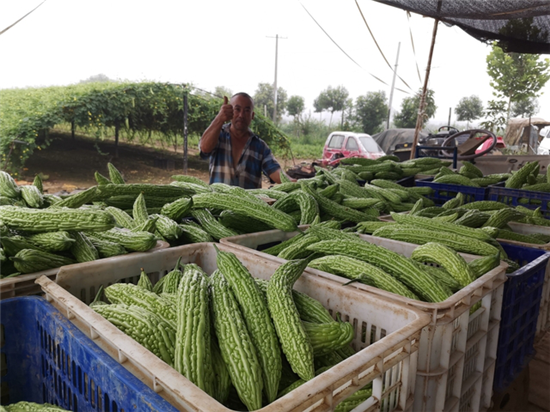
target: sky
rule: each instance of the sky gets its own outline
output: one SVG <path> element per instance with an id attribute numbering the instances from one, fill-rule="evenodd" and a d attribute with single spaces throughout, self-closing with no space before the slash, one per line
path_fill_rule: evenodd
<path id="1" fill-rule="evenodd" d="M 313 112 L 313 100 L 328 87 L 344 86 L 354 100 L 367 92 L 384 91 L 389 100 L 395 63 L 399 46 L 397 73 L 406 83 L 396 80 L 392 101 L 393 110 L 399 110 L 402 100 L 422 89 L 435 20 L 417 15 L 370 0 L 243 0 L 224 1 L 220 0 L 46 0 L 37 10 L 0 36 L 0 89 L 74 84 L 100 73 L 114 80 L 147 81 L 186 83 L 207 91 L 223 86 L 234 92 L 244 91 L 253 95 L 259 83 L 273 83 L 275 79 L 276 36 L 279 36 L 277 56 L 277 85 L 286 90 L 288 96 L 298 95 L 305 99 L 306 114 Z M 451 124 L 456 122 L 455 108 L 461 98 L 477 95 L 485 104 L 494 97 L 486 67 L 486 56 L 492 49 L 456 27 L 449 27 L 440 23 L 438 27 L 428 87 L 434 90 L 437 112 L 431 123 L 447 124 L 451 108 Z M 0 31 L 12 24 L 44 0 L 0 0 Z M 540 110 L 537 116 L 550 119 L 550 92 L 548 84 L 539 100 Z M 384 60 L 360 14 L 357 4 L 389 64 Z M 325 34 L 319 24 L 338 45 Z"/>

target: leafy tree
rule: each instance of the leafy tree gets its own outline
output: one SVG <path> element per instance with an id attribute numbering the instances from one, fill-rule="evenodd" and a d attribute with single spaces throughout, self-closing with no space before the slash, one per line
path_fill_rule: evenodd
<path id="1" fill-rule="evenodd" d="M 360 125 L 363 132 L 370 134 L 375 134 L 383 130 L 383 122 L 387 119 L 388 113 L 388 105 L 385 93 L 384 91 L 380 91 L 376 92 L 369 92 L 364 96 L 360 96 L 356 99 L 355 110 L 355 119 Z"/>
<path id="2" fill-rule="evenodd" d="M 303 97 L 299 96 L 292 96 L 288 99 L 287 106 L 287 110 L 289 115 L 294 117 L 294 118 L 299 120 L 301 115 L 305 108 L 305 102 Z"/>
<path id="3" fill-rule="evenodd" d="M 550 78 L 550 59 L 541 60 L 538 55 L 517 53 L 506 53 L 493 42 L 493 47 L 486 59 L 487 63 L 487 71 L 493 80 L 489 84 L 496 90 L 492 93 L 498 98 L 507 100 L 507 106 L 505 110 L 509 119 L 512 103 L 539 96 L 541 90 Z"/>
<path id="4" fill-rule="evenodd" d="M 483 105 L 481 100 L 477 95 L 473 95 L 469 97 L 463 97 L 459 102 L 454 111 L 459 121 L 467 120 L 467 126 L 473 120 L 480 118 L 483 114 Z"/>
<path id="5" fill-rule="evenodd" d="M 88 79 L 82 80 L 78 83 L 80 84 L 98 82 L 111 82 L 112 80 L 108 78 L 109 77 L 104 74 L 99 74 L 91 76 Z"/>
<path id="6" fill-rule="evenodd" d="M 217 97 L 221 97 L 226 96 L 229 98 L 233 95 L 233 92 L 228 88 L 224 86 L 216 86 L 214 92 L 214 93 Z"/>
<path id="7" fill-rule="evenodd" d="M 526 99 L 513 103 L 511 109 L 511 115 L 514 117 L 525 117 L 525 118 L 533 116 L 539 112 L 540 108 L 538 102 L 538 100 L 534 98 L 529 98 L 531 99 Z"/>
<path id="8" fill-rule="evenodd" d="M 498 101 L 490 100 L 482 116 L 487 119 L 480 124 L 481 128 L 487 130 L 491 131 L 496 134 L 502 134 L 506 127 L 507 120 L 504 114 L 506 110 L 507 102 L 502 100 Z"/>
<path id="9" fill-rule="evenodd" d="M 264 114 L 264 106 L 267 117 L 273 118 L 274 106 L 274 88 L 272 84 L 268 83 L 259 83 L 256 91 L 253 97 L 254 99 L 255 109 L 256 113 L 260 113 Z M 287 96 L 287 92 L 283 88 L 279 87 L 277 89 L 277 123 L 281 120 L 286 108 Z"/>
<path id="10" fill-rule="evenodd" d="M 398 128 L 415 128 L 422 94 L 422 89 L 413 96 L 404 98 L 401 105 L 401 111 L 394 116 L 394 125 Z M 429 118 L 433 117 L 437 109 L 434 98 L 434 91 L 429 89 L 428 89 L 426 94 L 425 111 L 422 123 L 422 127 L 424 126 Z"/>
<path id="11" fill-rule="evenodd" d="M 326 90 L 322 91 L 318 97 L 314 100 L 314 104 L 315 112 L 321 112 L 324 110 L 331 112 L 331 117 L 329 123 L 330 126 L 334 112 L 338 111 L 342 111 L 341 127 L 343 125 L 344 115 L 343 111 L 345 109 L 349 93 L 344 86 L 338 86 L 334 89 L 330 85 Z"/>
<path id="12" fill-rule="evenodd" d="M 291 96 L 287 103 L 287 110 L 289 115 L 293 116 L 293 126 L 295 135 L 299 136 L 300 132 L 299 126 L 301 122 L 301 115 L 304 110 L 305 106 L 305 102 L 303 97 L 299 96 Z"/>

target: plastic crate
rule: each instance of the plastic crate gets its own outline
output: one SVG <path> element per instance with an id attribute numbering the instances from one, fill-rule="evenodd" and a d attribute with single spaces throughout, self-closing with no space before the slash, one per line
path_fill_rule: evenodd
<path id="1" fill-rule="evenodd" d="M 412 176 L 408 176 L 400 179 L 395 182 L 397 183 L 404 187 L 413 187 L 415 183 L 415 177 L 414 175 Z"/>
<path id="2" fill-rule="evenodd" d="M 550 255 L 547 251 L 511 244 L 502 243 L 503 248 L 511 260 L 518 262 L 522 267 L 514 272 L 507 275 L 508 279 L 504 287 L 501 320 L 498 344 L 495 375 L 493 388 L 495 392 L 501 392 L 509 386 L 530 361 L 535 352 L 534 345 L 543 287 L 549 263 Z"/>
<path id="3" fill-rule="evenodd" d="M 56 274 L 59 272 L 60 268 L 55 268 L 48 270 L 21 275 L 10 278 L 0 279 L 0 299 L 4 299 L 21 296 L 41 295 L 42 291 L 39 285 L 35 284 L 35 280 L 42 276 L 46 276 L 51 279 L 55 279 Z M 170 247 L 169 243 L 162 241 L 157 241 L 155 247 L 145 252 L 132 252 L 132 254 L 137 253 L 153 253 L 159 250 L 168 248 Z M 117 255 L 116 257 L 100 259 L 108 262 L 119 258 Z M 70 266 L 77 266 L 83 263 L 77 263 Z"/>
<path id="4" fill-rule="evenodd" d="M 421 311 L 374 296 L 370 297 L 353 288 L 342 288 L 340 284 L 305 272 L 295 284 L 295 288 L 317 299 L 336 316 L 355 325 L 356 333 L 352 346 L 359 352 L 265 407 L 259 411 L 328 411 L 369 382 L 373 383 L 373 396 L 362 404 L 362 410 L 411 411 L 413 403 L 420 330 L 430 321 Z M 216 251 L 213 243 L 199 243 L 161 250 L 154 254 L 122 257 L 115 262 L 92 262 L 77 268 L 68 266 L 61 269 L 54 282 L 44 276 L 37 280 L 47 295 L 62 312 L 83 330 L 144 382 L 178 409 L 188 411 L 225 411 L 229 410 L 191 383 L 187 379 L 85 305 L 92 300 L 99 286 L 133 278 L 137 280 L 142 269 L 153 278 L 160 278 L 174 267 L 180 257 L 182 263 L 197 263 L 210 275 L 216 268 Z M 233 252 L 255 277 L 268 279 L 281 264 L 218 243 L 218 249 Z"/>
<path id="5" fill-rule="evenodd" d="M 537 323 L 537 330 L 536 332 L 537 338 L 550 328 L 550 267 L 547 269 L 542 290 L 542 294 L 540 307 L 540 311 Z M 550 235 L 550 227 L 513 222 L 509 222 L 508 224 L 514 232 L 525 234 L 539 233 L 542 234 Z M 550 243 L 540 245 L 514 241 L 505 239 L 497 239 L 502 243 L 510 244 L 532 248 L 541 249 L 546 251 L 550 251 Z"/>
<path id="6" fill-rule="evenodd" d="M 487 200 L 492 200 L 501 202 L 513 206 L 520 205 L 533 210 L 540 207 L 540 209 L 544 217 L 550 218 L 550 193 L 536 191 L 516 189 L 501 187 L 494 185 L 490 185 L 489 188 Z"/>
<path id="7" fill-rule="evenodd" d="M 480 188 L 454 184 L 434 183 L 432 177 L 424 179 L 418 179 L 414 182 L 416 186 L 426 186 L 433 189 L 433 194 L 425 196 L 434 201 L 435 205 L 442 205 L 447 201 L 456 197 L 457 193 L 463 193 L 465 196 L 465 203 L 486 200 L 490 189 L 484 187 Z"/>
<path id="8" fill-rule="evenodd" d="M 116 362 L 79 330 L 42 297 L 32 296 L 14 298 L 0 301 L 2 340 L 0 349 L 2 362 L 1 385 L 1 405 L 22 401 L 55 404 L 72 411 L 168 411 L 177 411 L 172 406 Z"/>
<path id="9" fill-rule="evenodd" d="M 377 295 L 422 310 L 430 316 L 430 324 L 422 330 L 419 353 L 415 394 L 414 411 L 441 411 L 478 410 L 483 398 L 485 403 L 482 407 L 489 408 L 490 404 L 502 303 L 502 299 L 507 265 L 503 264 L 484 275 L 443 302 L 431 303 L 417 301 L 356 282 L 345 287 L 358 289 L 372 296 Z M 235 248 L 243 251 L 248 250 L 259 258 L 283 261 L 276 257 L 263 253 L 262 250 L 295 236 L 299 232 L 285 232 L 278 230 L 267 231 L 225 238 L 219 241 L 223 244 L 230 244 Z M 405 256 L 410 256 L 417 245 L 366 235 L 360 235 L 362 240 L 382 246 Z M 306 272 L 345 284 L 348 279 L 307 267 Z M 477 302 L 481 302 L 482 307 L 470 315 L 470 310 Z M 461 254 L 468 262 L 478 256 Z M 483 373 L 487 373 L 490 379 L 483 379 Z"/>

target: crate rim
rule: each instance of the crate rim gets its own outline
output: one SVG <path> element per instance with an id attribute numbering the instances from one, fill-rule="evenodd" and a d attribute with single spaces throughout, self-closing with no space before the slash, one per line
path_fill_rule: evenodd
<path id="1" fill-rule="evenodd" d="M 433 317 L 432 322 L 443 323 L 447 317 L 448 323 L 457 318 L 458 314 L 468 310 L 471 304 L 497 288 L 507 280 L 505 272 L 508 266 L 505 262 L 501 261 L 500 265 L 483 275 L 442 302 L 433 303 L 415 300 L 389 292 L 364 284 L 356 282 L 346 285 L 355 288 L 372 295 L 380 296 L 393 301 L 397 300 L 403 304 L 412 307 L 418 308 L 424 312 L 431 312 Z M 337 279 L 344 279 L 346 278 L 316 269 L 306 267 L 305 271 L 320 276 L 327 278 L 335 282 L 343 283 Z M 413 247 L 419 246 L 415 244 L 362 234 L 358 237 L 366 242 L 368 238 L 382 241 L 389 244 L 403 244 Z M 220 239 L 220 242 L 236 249 L 241 250 L 246 247 L 238 245 L 234 241 L 235 239 L 244 238 L 250 234 L 244 234 Z M 283 262 L 285 260 L 254 250 L 258 256 L 260 252 L 262 257 L 276 261 Z M 480 256 L 463 253 L 459 254 L 471 260 Z M 450 313 L 445 314 L 444 318 L 439 318 L 437 314 L 450 309 Z M 274 233 L 280 233 L 279 229 L 275 229 L 270 231 L 260 232 L 265 234 Z M 478 289 L 485 292 L 481 295 L 477 294 Z"/>
<path id="2" fill-rule="evenodd" d="M 145 349 L 138 343 L 118 330 L 115 326 L 93 311 L 84 309 L 89 307 L 62 287 L 44 275 L 36 280 L 44 292 L 47 300 L 51 301 L 68 319 L 77 319 L 85 325 L 88 335 L 93 339 L 101 338 L 107 345 L 118 352 L 120 362 L 128 360 L 144 374 L 148 380 L 147 385 L 157 391 L 165 390 L 176 399 L 183 399 L 186 404 L 195 404 L 208 409 L 207 404 L 215 408 L 210 410 L 232 411 L 201 391 L 197 391 L 197 387 L 156 356 L 146 357 L 146 365 L 142 366 L 144 360 L 135 355 L 143 354 Z M 357 365 L 377 366 L 365 376 L 379 375 L 384 362 L 384 358 L 401 347 L 409 356 L 418 351 L 421 330 L 431 322 L 426 313 L 419 310 L 379 296 L 370 297 L 370 301 L 377 300 L 384 305 L 392 305 L 409 313 L 414 319 L 404 327 L 387 335 L 382 339 L 369 345 L 348 359 L 354 358 L 354 361 L 344 361 L 327 371 L 302 385 L 302 394 L 296 400 L 290 393 L 259 410 L 259 411 L 280 410 L 283 404 L 286 410 L 298 410 L 303 403 L 311 401 L 313 393 L 318 395 L 312 405 L 323 398 L 316 387 L 320 384 L 327 389 L 337 387 L 343 373 L 359 370 Z M 220 249 L 239 254 L 246 253 L 234 249 L 225 244 L 210 243 L 198 243 L 171 248 L 157 252 L 166 254 L 175 253 L 179 250 L 192 253 L 207 245 L 215 245 Z M 342 285 L 323 278 L 322 281 L 337 287 Z M 343 390 L 352 392 L 360 388 L 350 386 Z M 318 277 L 305 271 L 302 276 L 316 278 Z M 129 348 L 125 352 L 119 348 Z M 269 263 L 279 263 L 268 260 Z"/>

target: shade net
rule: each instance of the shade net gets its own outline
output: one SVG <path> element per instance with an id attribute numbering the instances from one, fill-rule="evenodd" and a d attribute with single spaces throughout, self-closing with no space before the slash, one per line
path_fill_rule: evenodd
<path id="1" fill-rule="evenodd" d="M 373 138 L 384 151 L 387 154 L 392 154 L 395 150 L 397 145 L 405 143 L 413 143 L 414 139 L 414 135 L 415 129 L 389 129 L 380 133 L 379 133 L 372 136 Z M 421 132 L 419 134 L 419 142 L 422 142 L 428 135 L 428 134 Z"/>
<path id="2" fill-rule="evenodd" d="M 374 0 L 382 3 L 408 11 L 437 19 L 447 24 L 459 27 L 474 38 L 486 43 L 497 41 L 499 46 L 506 52 L 541 54 L 550 54 L 550 1 L 534 0 Z"/>

